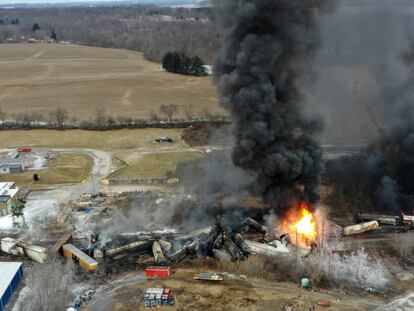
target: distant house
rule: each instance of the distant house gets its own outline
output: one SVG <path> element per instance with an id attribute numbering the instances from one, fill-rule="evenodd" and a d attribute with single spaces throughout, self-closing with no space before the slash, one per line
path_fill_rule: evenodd
<path id="1" fill-rule="evenodd" d="M 0 174 L 20 173 L 25 169 L 25 165 L 23 160 L 19 158 L 7 158 L 3 159 L 0 159 Z"/>
<path id="2" fill-rule="evenodd" d="M 17 201 L 18 199 L 19 189 L 16 187 L 14 182 L 0 182 L 0 216 L 6 215 L 11 213 L 12 203 Z"/>

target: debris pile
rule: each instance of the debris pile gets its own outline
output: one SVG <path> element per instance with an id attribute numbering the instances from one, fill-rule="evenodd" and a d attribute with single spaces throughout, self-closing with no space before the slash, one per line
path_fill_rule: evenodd
<path id="1" fill-rule="evenodd" d="M 214 257 L 218 260 L 243 261 L 247 259 L 250 255 L 259 254 L 271 256 L 289 255 L 296 246 L 291 244 L 287 235 L 280 237 L 280 239 L 270 239 L 267 227 L 263 225 L 251 218 L 246 218 L 241 225 L 234 226 L 218 224 L 199 229 L 189 233 L 165 232 L 144 232 L 130 233 L 112 237 L 111 240 L 103 242 L 99 240 L 99 233 L 97 236 L 97 241 L 92 248 L 87 251 L 93 258 L 105 261 L 115 261 L 131 256 L 152 255 L 156 264 L 160 267 L 169 263 L 178 263 L 187 257 L 192 258 Z M 309 249 L 299 249 L 304 255 L 308 253 Z M 247 235 L 249 239 L 245 238 Z"/>

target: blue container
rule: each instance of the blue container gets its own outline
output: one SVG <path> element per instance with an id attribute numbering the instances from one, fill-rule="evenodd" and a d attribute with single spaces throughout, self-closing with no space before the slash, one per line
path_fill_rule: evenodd
<path id="1" fill-rule="evenodd" d="M 4 310 L 6 305 L 10 299 L 13 293 L 22 279 L 23 277 L 23 264 L 20 262 L 0 262 L 0 277 L 1 275 L 0 282 L 0 311 Z"/>

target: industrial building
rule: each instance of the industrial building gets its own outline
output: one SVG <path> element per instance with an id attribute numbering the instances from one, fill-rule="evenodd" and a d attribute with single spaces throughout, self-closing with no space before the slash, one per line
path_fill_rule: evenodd
<path id="1" fill-rule="evenodd" d="M 19 158 L 6 158 L 4 159 L 0 159 L 0 174 L 5 174 L 22 173 L 25 168 L 25 164 L 23 159 Z"/>
<path id="2" fill-rule="evenodd" d="M 20 262 L 0 262 L 0 311 L 5 310 L 6 305 L 19 284 L 23 277 L 23 264 Z"/>
<path id="3" fill-rule="evenodd" d="M 18 199 L 19 189 L 16 187 L 14 182 L 0 182 L 0 216 L 3 216 L 11 213 L 12 205 L 14 201 L 15 203 Z"/>

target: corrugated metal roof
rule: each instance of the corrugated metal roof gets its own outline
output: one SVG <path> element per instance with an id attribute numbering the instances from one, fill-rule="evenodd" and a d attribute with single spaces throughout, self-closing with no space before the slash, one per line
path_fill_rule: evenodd
<path id="1" fill-rule="evenodd" d="M 15 182 L 0 182 L 0 191 L 10 189 L 12 186 L 13 188 L 14 183 Z"/>
<path id="2" fill-rule="evenodd" d="M 14 197 L 19 190 L 18 188 L 11 188 L 14 186 L 14 182 L 0 182 L 0 196 L 7 196 Z"/>
<path id="3" fill-rule="evenodd" d="M 24 164 L 24 163 L 23 159 L 17 158 L 2 158 L 4 159 L 0 159 L 0 165 L 6 165 L 10 164 L 8 165 L 14 164 L 19 165 L 20 163 L 20 165 Z"/>
<path id="4" fill-rule="evenodd" d="M 3 296 L 10 284 L 14 277 L 18 271 L 22 264 L 21 262 L 0 262 L 0 297 L 4 297 Z"/>

